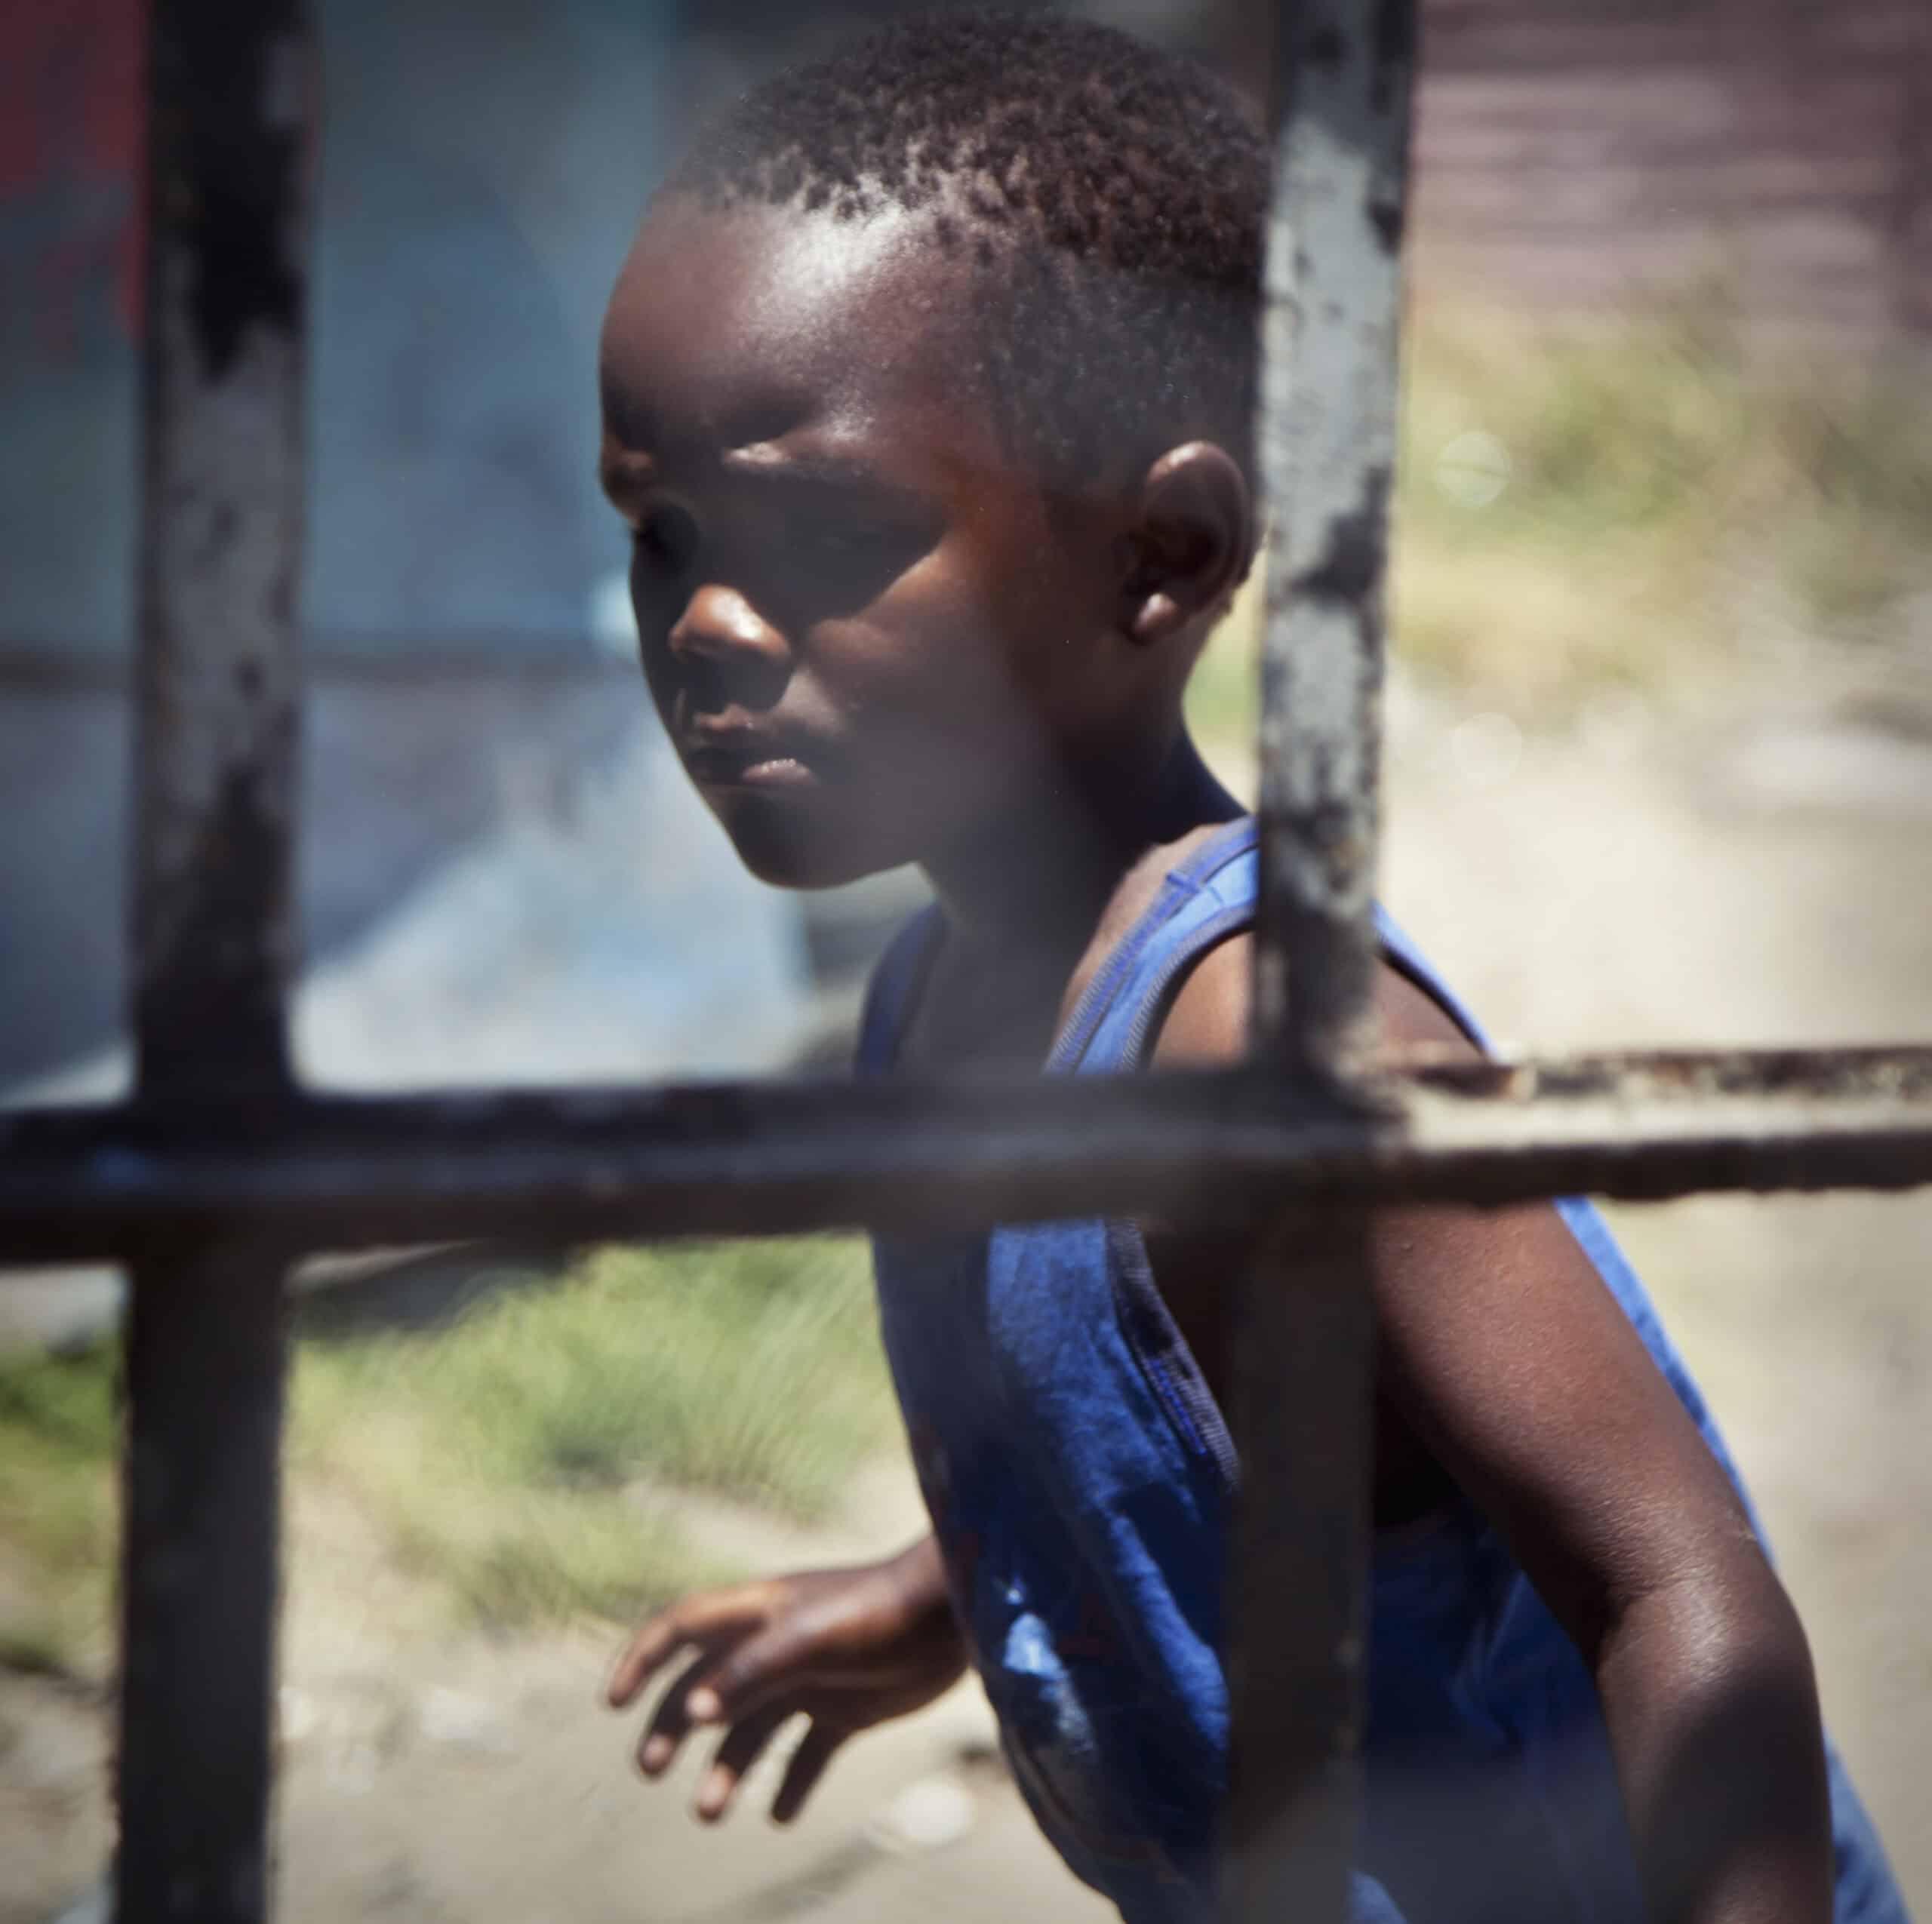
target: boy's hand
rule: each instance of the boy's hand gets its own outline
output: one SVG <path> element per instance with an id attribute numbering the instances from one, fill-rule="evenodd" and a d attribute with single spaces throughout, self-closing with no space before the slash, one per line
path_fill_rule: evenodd
<path id="1" fill-rule="evenodd" d="M 920 1708 L 947 1689 L 964 1670 L 967 1651 L 949 1606 L 937 1544 L 929 1536 L 899 1557 L 875 1566 L 796 1574 L 692 1595 L 644 1621 L 620 1655 L 608 1686 L 611 1706 L 625 1709 L 679 1651 L 694 1649 L 696 1656 L 662 1698 L 638 1744 L 638 1765 L 647 1778 L 663 1774 L 694 1725 L 721 1725 L 725 1732 L 698 1791 L 696 1815 L 712 1822 L 728 1812 L 743 1778 L 789 1717 L 805 1713 L 811 1726 L 790 1760 L 771 1809 L 774 1822 L 795 1817 L 839 1745 L 861 1729 Z"/>

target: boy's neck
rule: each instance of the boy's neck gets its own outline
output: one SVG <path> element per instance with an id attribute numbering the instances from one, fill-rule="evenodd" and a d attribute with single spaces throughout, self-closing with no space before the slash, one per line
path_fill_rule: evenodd
<path id="1" fill-rule="evenodd" d="M 1152 853 L 1204 825 L 1235 819 L 1244 809 L 1211 773 L 1185 730 L 1179 730 L 1152 778 L 1116 769 L 1068 773 L 1050 792 L 1016 798 L 1016 807 L 976 838 L 921 864 L 945 913 L 949 945 L 983 957 L 989 967 L 1066 976 L 1088 947 L 1128 874 Z"/>

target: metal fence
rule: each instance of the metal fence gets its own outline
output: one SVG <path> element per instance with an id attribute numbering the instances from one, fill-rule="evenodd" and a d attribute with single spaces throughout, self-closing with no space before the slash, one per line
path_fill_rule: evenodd
<path id="1" fill-rule="evenodd" d="M 1095 1080 L 718 1086 L 366 1100 L 313 1096 L 295 1086 L 285 1042 L 296 679 L 294 607 L 302 504 L 306 193 L 314 109 L 312 50 L 299 0 L 156 0 L 152 9 L 149 221 L 134 933 L 138 1093 L 118 1105 L 20 1114 L 0 1121 L 0 1262 L 115 1259 L 130 1267 L 117 1894 L 122 1919 L 255 1920 L 265 1913 L 285 1274 L 305 1249 L 540 1229 L 550 1238 L 958 1224 L 1097 1212 L 1237 1220 L 1252 1228 L 1233 1412 L 1246 1490 L 1230 1590 L 1234 1770 L 1228 1913 L 1241 1920 L 1342 1917 L 1356 1796 L 1370 1443 L 1366 1210 L 1397 1198 L 1500 1203 L 1584 1190 L 1653 1199 L 1711 1189 L 1903 1186 L 1932 1181 L 1932 1049 L 1595 1056 L 1501 1065 L 1377 1059 L 1367 1034 L 1378 687 L 1414 7 L 1412 0 L 1305 0 L 1285 10 L 1278 51 L 1278 152 L 1268 265 L 1262 468 L 1272 526 L 1262 730 L 1263 881 L 1252 1059 L 1223 1072 Z"/>

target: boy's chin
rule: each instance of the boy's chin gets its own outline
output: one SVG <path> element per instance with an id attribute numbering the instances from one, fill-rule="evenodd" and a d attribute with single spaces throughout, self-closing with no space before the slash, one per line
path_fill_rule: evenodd
<path id="1" fill-rule="evenodd" d="M 814 890 L 837 887 L 900 865 L 899 860 L 863 847 L 856 838 L 811 834 L 797 820 L 727 819 L 723 822 L 740 862 L 753 877 L 769 886 L 798 890 Z"/>

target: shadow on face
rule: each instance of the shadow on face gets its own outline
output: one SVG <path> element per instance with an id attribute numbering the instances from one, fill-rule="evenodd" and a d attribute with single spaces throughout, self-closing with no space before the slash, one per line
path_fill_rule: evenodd
<path id="1" fill-rule="evenodd" d="M 1052 487 L 997 429 L 975 340 L 978 260 L 940 243 L 932 216 L 895 210 L 857 220 L 752 205 L 717 209 L 675 198 L 652 210 L 622 270 L 606 319 L 601 358 L 603 484 L 634 533 L 631 585 L 648 681 L 686 768 L 755 874 L 789 886 L 826 886 L 938 852 L 1051 805 L 1079 768 L 1128 761 L 1174 731 L 1186 666 L 1177 636 L 1238 573 L 1247 543 L 1245 482 L 1216 448 L 1167 476 L 1150 521 L 1146 474 Z"/>

